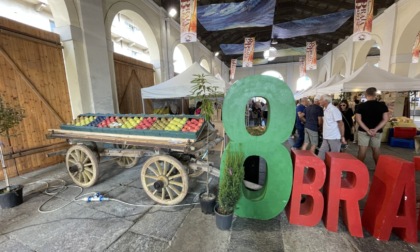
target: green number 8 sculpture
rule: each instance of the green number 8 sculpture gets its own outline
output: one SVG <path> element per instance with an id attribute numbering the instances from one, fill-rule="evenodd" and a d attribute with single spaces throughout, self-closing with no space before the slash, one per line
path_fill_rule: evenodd
<path id="1" fill-rule="evenodd" d="M 293 168 L 291 158 L 289 153 L 283 144 L 289 137 L 292 131 L 295 120 L 295 106 L 293 94 L 288 86 L 282 80 L 268 76 L 258 75 L 254 75 L 238 81 L 230 88 L 225 98 L 223 106 L 223 125 L 230 140 L 227 148 L 231 147 L 243 151 L 245 159 L 250 156 L 259 156 L 265 159 L 267 164 L 267 170 L 265 184 L 261 190 L 255 191 L 251 191 L 242 184 L 241 197 L 235 209 L 235 214 L 241 217 L 257 219 L 270 219 L 275 217 L 285 208 L 290 196 L 292 185 Z M 256 136 L 250 135 L 246 129 L 244 113 L 246 104 L 253 97 L 263 97 L 268 101 L 269 107 L 269 116 L 265 133 L 260 136 Z M 223 175 L 225 152 L 222 157 L 221 168 L 221 173 Z"/>

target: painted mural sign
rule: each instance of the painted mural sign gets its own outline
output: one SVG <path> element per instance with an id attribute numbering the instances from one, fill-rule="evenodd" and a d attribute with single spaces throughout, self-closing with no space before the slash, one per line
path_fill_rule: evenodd
<path id="1" fill-rule="evenodd" d="M 412 51 L 412 63 L 417 63 L 419 62 L 420 46 L 420 32 L 419 32 L 416 37 L 415 43 L 414 43 Z"/>
<path id="2" fill-rule="evenodd" d="M 306 42 L 306 70 L 313 70 L 317 69 L 317 46 L 316 41 L 312 41 L 314 42 Z"/>
<path id="3" fill-rule="evenodd" d="M 255 42 L 255 38 L 253 37 L 246 37 L 244 42 L 244 46 L 243 57 L 242 67 L 252 67 L 253 65 L 254 48 Z"/>
<path id="4" fill-rule="evenodd" d="M 198 19 L 203 26 L 208 31 L 218 31 L 236 28 L 253 27 L 260 27 L 271 26 L 273 23 L 276 4 L 276 0 L 245 0 L 245 1 L 226 3 L 203 5 L 198 6 Z"/>
<path id="5" fill-rule="evenodd" d="M 180 15 L 181 21 L 181 43 L 197 42 L 197 0 L 180 0 L 180 7 L 181 11 Z"/>
<path id="6" fill-rule="evenodd" d="M 305 57 L 299 57 L 299 76 L 302 77 L 306 75 L 306 61 Z"/>
<path id="7" fill-rule="evenodd" d="M 237 59 L 231 59 L 230 74 L 230 80 L 233 80 L 235 75 L 237 63 Z"/>
<path id="8" fill-rule="evenodd" d="M 274 218 L 284 210 L 290 223 L 296 225 L 315 226 L 322 220 L 327 230 L 337 233 L 340 214 L 351 236 L 364 237 L 364 229 L 379 240 L 388 240 L 393 232 L 406 242 L 417 243 L 417 229 L 420 229 L 420 219 L 416 220 L 416 201 L 415 170 L 420 168 L 420 156 L 414 157 L 412 162 L 388 155 L 381 155 L 370 185 L 369 172 L 365 164 L 349 153 L 327 153 L 325 162 L 309 151 L 294 150 L 290 153 L 282 143 L 289 138 L 295 119 L 295 106 L 293 94 L 287 84 L 273 76 L 253 75 L 235 82 L 226 94 L 223 105 L 223 115 L 230 120 L 223 120 L 223 125 L 230 140 L 226 148 L 233 148 L 242 151 L 245 157 L 258 156 L 266 160 L 267 173 L 264 186 L 259 190 L 249 190 L 245 185 L 241 185 L 241 197 L 235 208 L 235 214 L 240 217 L 265 220 Z M 270 105 L 270 115 L 265 134 L 258 136 L 247 133 L 243 112 L 244 105 L 254 96 L 263 97 Z M 359 203 L 367 194 L 367 201 L 361 214 Z M 225 167 L 226 152 L 224 151 L 220 169 L 222 174 Z M 348 176 L 342 177 L 343 172 Z M 307 199 L 303 203 L 302 198 Z"/>
<path id="9" fill-rule="evenodd" d="M 353 41 L 359 41 L 370 40 L 371 36 L 373 17 L 374 4 L 374 0 L 355 0 L 354 23 L 354 32 Z"/>

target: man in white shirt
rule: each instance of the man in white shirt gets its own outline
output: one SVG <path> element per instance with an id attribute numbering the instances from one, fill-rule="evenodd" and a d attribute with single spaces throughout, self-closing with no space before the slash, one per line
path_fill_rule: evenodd
<path id="1" fill-rule="evenodd" d="M 339 109 L 332 104 L 332 97 L 328 95 L 322 95 L 320 101 L 320 105 L 324 108 L 323 133 L 323 141 L 321 146 L 319 150 L 318 157 L 325 161 L 325 156 L 326 152 L 340 152 L 341 144 L 347 144 L 344 135 L 344 124 L 342 120 L 342 115 Z"/>

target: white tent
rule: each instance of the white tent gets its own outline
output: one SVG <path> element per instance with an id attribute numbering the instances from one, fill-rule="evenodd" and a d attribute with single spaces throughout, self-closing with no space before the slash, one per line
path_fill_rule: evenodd
<path id="1" fill-rule="evenodd" d="M 317 85 L 311 87 L 306 90 L 299 92 L 294 95 L 295 100 L 297 100 L 304 97 L 313 96 L 319 93 L 318 90 L 321 88 L 327 87 L 336 83 L 344 79 L 341 75 L 337 74 L 330 78 L 326 81 Z"/>
<path id="2" fill-rule="evenodd" d="M 212 75 L 206 70 L 202 67 L 196 62 L 180 74 L 160 84 L 145 88 L 142 88 L 141 91 L 142 99 L 160 99 L 181 98 L 191 96 L 191 89 L 193 85 L 191 82 L 196 76 L 193 75 L 202 74 L 207 75 L 206 79 L 211 84 L 209 85 L 217 87 L 217 91 L 221 93 L 225 93 L 225 81 L 219 79 Z"/>
<path id="3" fill-rule="evenodd" d="M 396 75 L 376 67 L 369 63 L 365 63 L 363 66 L 348 77 L 336 83 L 329 86 L 326 86 L 317 90 L 317 94 L 335 93 L 346 92 L 361 92 L 365 90 L 370 87 L 375 87 L 381 91 L 397 92 L 401 91 L 415 91 L 420 90 L 420 79 L 415 79 Z"/>

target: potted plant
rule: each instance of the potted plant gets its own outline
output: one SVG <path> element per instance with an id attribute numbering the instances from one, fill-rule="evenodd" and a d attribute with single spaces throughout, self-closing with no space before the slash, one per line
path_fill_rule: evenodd
<path id="1" fill-rule="evenodd" d="M 218 195 L 217 205 L 215 206 L 216 220 L 216 225 L 219 229 L 224 230 L 229 230 L 231 226 L 232 222 L 234 209 L 237 203 L 240 198 L 241 192 L 241 187 L 243 182 L 244 176 L 244 157 L 243 153 L 239 150 L 231 150 L 231 147 L 228 147 L 226 151 L 226 156 L 224 160 L 223 167 L 223 171 L 221 175 L 220 180 Z"/>
<path id="2" fill-rule="evenodd" d="M 11 106 L 5 103 L 0 96 L 0 135 L 6 137 L 6 138 L 10 147 L 11 143 L 10 142 L 10 137 L 17 135 L 15 134 L 10 134 L 10 130 L 17 125 L 23 120 L 24 116 L 24 111 L 21 107 L 17 106 Z M 23 201 L 22 193 L 23 187 L 22 185 L 10 186 L 7 173 L 7 170 L 3 154 L 3 144 L 0 140 L 0 159 L 1 163 L 6 186 L 5 188 L 0 188 L 0 209 L 10 208 L 18 205 L 22 203 Z"/>
<path id="3" fill-rule="evenodd" d="M 194 84 L 191 91 L 193 97 L 201 102 L 200 113 L 202 115 L 205 117 L 205 124 L 207 128 L 207 148 L 205 157 L 207 162 L 206 188 L 206 191 L 199 195 L 201 209 L 203 213 L 208 214 L 214 213 L 213 212 L 216 201 L 216 195 L 209 192 L 209 169 L 208 160 L 209 128 L 209 124 L 210 120 L 214 114 L 213 98 L 215 98 L 218 94 L 217 87 L 210 85 L 206 78 L 205 74 L 197 74 L 191 82 Z"/>

